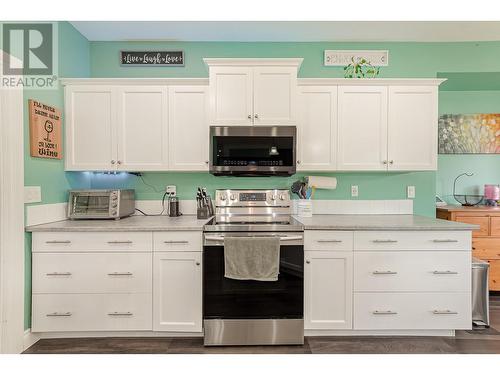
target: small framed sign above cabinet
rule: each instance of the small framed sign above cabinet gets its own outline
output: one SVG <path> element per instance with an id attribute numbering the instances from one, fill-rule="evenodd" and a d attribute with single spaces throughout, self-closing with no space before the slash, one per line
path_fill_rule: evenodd
<path id="1" fill-rule="evenodd" d="M 120 51 L 120 62 L 121 66 L 175 66 L 180 67 L 184 66 L 184 51 Z"/>

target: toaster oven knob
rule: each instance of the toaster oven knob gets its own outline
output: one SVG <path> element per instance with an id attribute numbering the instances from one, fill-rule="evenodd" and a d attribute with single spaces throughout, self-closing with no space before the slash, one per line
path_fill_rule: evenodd
<path id="1" fill-rule="evenodd" d="M 117 206 L 117 205 L 115 202 L 113 205 L 112 203 L 112 208 L 116 208 Z"/>
<path id="2" fill-rule="evenodd" d="M 114 210 L 111 212 L 112 216 L 114 216 L 118 213 L 116 212 L 118 211 Z"/>

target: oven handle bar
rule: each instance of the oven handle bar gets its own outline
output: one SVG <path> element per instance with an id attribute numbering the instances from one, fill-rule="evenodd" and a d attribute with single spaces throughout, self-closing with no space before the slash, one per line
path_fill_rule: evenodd
<path id="1" fill-rule="evenodd" d="M 296 236 L 279 236 L 280 241 L 291 241 L 302 240 L 303 238 L 303 236 L 298 235 Z M 210 241 L 223 241 L 225 237 L 226 236 L 204 236 L 205 240 Z M 265 237 L 263 236 L 253 236 L 254 237 Z M 267 236 L 270 237 L 279 237 L 277 236 Z M 249 238 L 249 237 L 243 237 L 245 238 Z M 251 239 L 252 236 L 251 236 L 250 236 Z"/>

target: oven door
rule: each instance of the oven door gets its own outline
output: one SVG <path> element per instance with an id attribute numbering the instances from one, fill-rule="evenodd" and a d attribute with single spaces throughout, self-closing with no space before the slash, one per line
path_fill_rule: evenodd
<path id="1" fill-rule="evenodd" d="M 224 277 L 224 252 L 223 237 L 229 235 L 228 233 L 205 233 L 204 238 L 203 271 L 203 311 L 204 319 L 303 319 L 303 284 L 304 266 L 303 233 L 288 232 L 284 233 L 265 234 L 261 233 L 257 236 L 270 235 L 278 235 L 282 238 L 280 248 L 280 269 L 277 281 L 234 280 Z M 258 234 L 249 232 L 231 233 L 230 236 L 253 236 Z"/>
<path id="2" fill-rule="evenodd" d="M 210 173 L 217 175 L 246 175 L 250 176 L 269 175 L 293 175 L 296 171 L 296 128 L 292 126 L 267 127 L 261 126 L 238 126 L 234 127 L 210 127 Z"/>
<path id="3" fill-rule="evenodd" d="M 104 192 L 90 191 L 86 192 L 82 191 L 75 192 L 71 191 L 69 194 L 69 198 L 68 217 L 72 219 L 85 218 L 110 218 L 110 192 Z"/>

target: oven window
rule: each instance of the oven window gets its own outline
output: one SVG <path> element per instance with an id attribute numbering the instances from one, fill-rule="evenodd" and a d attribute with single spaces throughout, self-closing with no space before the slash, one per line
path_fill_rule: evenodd
<path id="1" fill-rule="evenodd" d="M 224 246 L 205 246 L 203 257 L 204 264 L 203 271 L 204 286 L 203 299 L 204 319 L 276 319 L 283 318 L 298 319 L 303 318 L 303 246 L 280 246 L 280 271 L 278 280 L 274 282 L 264 281 L 240 280 L 229 279 L 224 277 Z"/>
<path id="2" fill-rule="evenodd" d="M 109 210 L 109 196 L 87 195 L 78 195 L 73 197 L 73 214 L 107 214 Z"/>
<path id="3" fill-rule="evenodd" d="M 294 148 L 293 145 L 293 137 L 252 137 L 230 136 L 213 136 L 213 158 L 215 166 L 281 166 L 285 167 L 294 166 L 293 155 Z"/>

